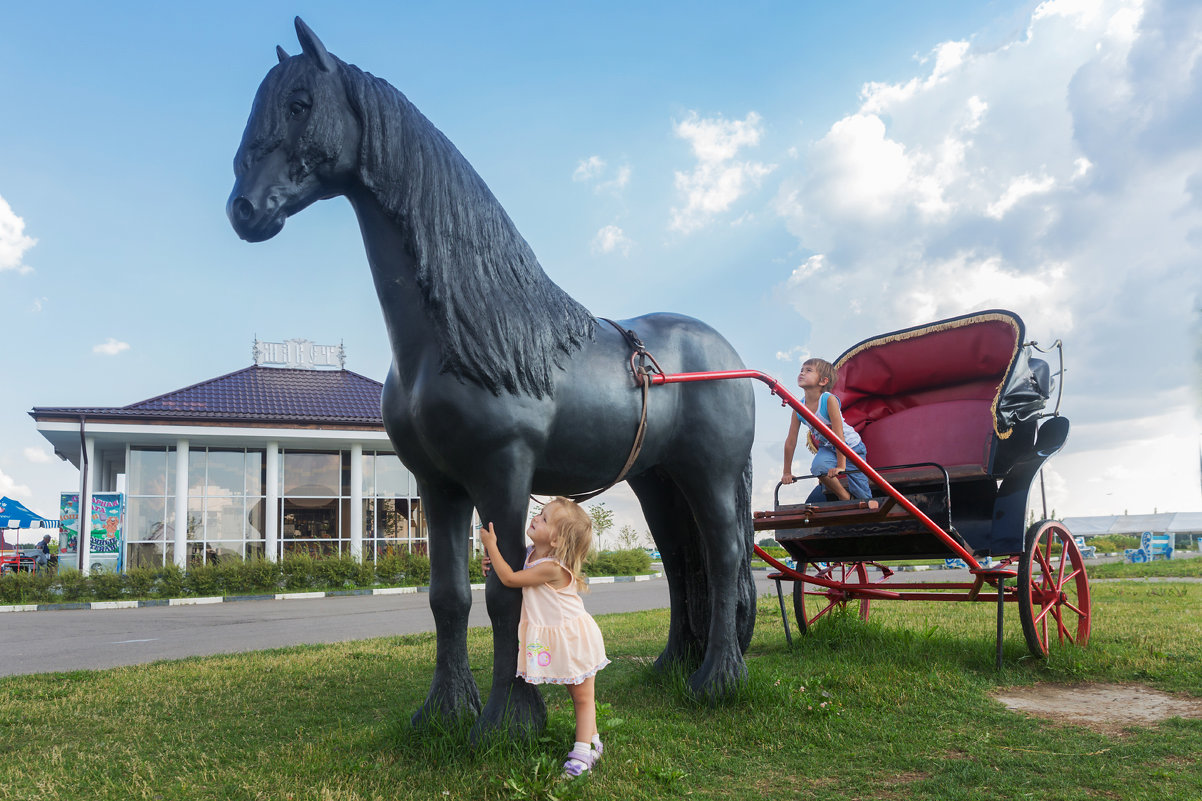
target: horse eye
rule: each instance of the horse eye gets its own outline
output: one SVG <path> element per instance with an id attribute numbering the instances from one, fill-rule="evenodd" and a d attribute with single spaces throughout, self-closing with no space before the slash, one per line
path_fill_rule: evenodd
<path id="1" fill-rule="evenodd" d="M 309 107 L 304 102 L 297 100 L 293 100 L 289 107 L 289 118 L 297 118 L 303 116 L 307 111 Z"/>

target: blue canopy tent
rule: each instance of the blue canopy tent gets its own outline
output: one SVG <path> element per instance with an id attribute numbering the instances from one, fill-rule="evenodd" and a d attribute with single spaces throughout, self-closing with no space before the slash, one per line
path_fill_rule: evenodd
<path id="1" fill-rule="evenodd" d="M 45 518 L 35 513 L 19 502 L 5 496 L 0 498 L 0 550 L 13 550 L 19 547 L 19 539 L 16 535 L 16 529 L 25 528 L 55 528 L 59 527 L 59 521 Z M 7 539 L 11 531 L 12 540 Z"/>

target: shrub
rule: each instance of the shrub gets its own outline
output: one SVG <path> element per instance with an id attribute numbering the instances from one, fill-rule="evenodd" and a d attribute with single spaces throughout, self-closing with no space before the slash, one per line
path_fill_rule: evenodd
<path id="1" fill-rule="evenodd" d="M 115 571 L 100 569 L 93 569 L 89 576 L 88 583 L 90 587 L 89 595 L 98 600 L 116 600 L 121 598 L 124 594 L 125 581 L 123 575 Z"/>
<path id="2" fill-rule="evenodd" d="M 309 589 L 312 585 L 314 574 L 314 559 L 305 553 L 286 555 L 280 565 L 285 590 L 293 591 L 301 591 Z"/>
<path id="3" fill-rule="evenodd" d="M 1099 553 L 1123 552 L 1126 548 L 1138 548 L 1141 542 L 1137 536 L 1112 534 L 1087 538 L 1085 543 L 1095 547 Z"/>
<path id="4" fill-rule="evenodd" d="M 61 594 L 61 599 L 66 602 L 76 602 L 84 600 L 90 593 L 87 577 L 77 570 L 65 570 L 57 574 L 58 584 Z"/>
<path id="5" fill-rule="evenodd" d="M 232 563 L 229 577 L 227 578 L 228 588 L 240 592 L 265 593 L 274 593 L 278 591 L 282 578 L 281 564 L 261 558 L 255 558 L 245 561 Z"/>
<path id="6" fill-rule="evenodd" d="M 356 563 L 353 580 L 355 587 L 368 587 L 376 582 L 376 566 L 369 559 L 365 558 L 361 561 Z"/>
<path id="7" fill-rule="evenodd" d="M 126 595 L 133 598 L 147 598 L 153 595 L 154 587 L 158 577 L 158 570 L 145 567 L 136 567 L 128 570 L 124 575 L 124 587 Z"/>
<path id="8" fill-rule="evenodd" d="M 174 564 L 169 564 L 157 571 L 158 579 L 153 593 L 160 598 L 172 598 L 184 595 L 185 577 L 183 570 Z"/>
<path id="9" fill-rule="evenodd" d="M 358 562 L 348 554 L 335 557 L 327 557 L 313 561 L 313 573 L 317 586 L 333 589 L 341 589 L 353 584 L 357 572 Z"/>
<path id="10" fill-rule="evenodd" d="M 765 546 L 761 544 L 761 549 L 774 558 L 781 560 L 790 558 L 788 552 L 783 547 L 776 544 L 769 546 Z"/>
<path id="11" fill-rule="evenodd" d="M 591 576 L 630 575 L 649 574 L 651 562 L 649 554 L 644 549 L 629 549 L 631 550 L 609 551 L 596 553 L 587 560 L 583 567 L 585 573 Z"/>
<path id="12" fill-rule="evenodd" d="M 483 583 L 485 579 L 482 568 L 482 554 L 476 554 L 469 560 L 469 579 L 471 583 Z"/>
<path id="13" fill-rule="evenodd" d="M 222 568 L 218 565 L 193 563 L 184 576 L 183 585 L 186 593 L 200 596 L 214 596 L 223 594 Z"/>
<path id="14" fill-rule="evenodd" d="M 406 566 L 405 561 L 405 553 L 389 548 L 384 554 L 378 557 L 374 567 L 378 582 L 386 585 L 399 585 L 404 582 Z"/>
<path id="15" fill-rule="evenodd" d="M 0 603 L 7 604 L 24 604 L 46 602 L 52 600 L 51 588 L 55 581 L 55 574 L 46 570 L 36 573 L 21 571 L 0 575 Z"/>
<path id="16" fill-rule="evenodd" d="M 406 554 L 405 563 L 405 585 L 428 585 L 430 580 L 430 561 L 427 555 L 414 552 Z"/>

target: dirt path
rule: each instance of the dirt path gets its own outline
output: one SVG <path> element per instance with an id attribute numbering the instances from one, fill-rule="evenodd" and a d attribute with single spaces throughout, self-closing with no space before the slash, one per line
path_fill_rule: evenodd
<path id="1" fill-rule="evenodd" d="M 1171 717 L 1202 718 L 1202 699 L 1165 693 L 1140 684 L 1038 684 L 1033 686 L 1003 689 L 994 693 L 993 697 L 1011 709 L 1033 716 L 1058 722 L 1083 726 L 1108 735 L 1122 736 L 1129 727 L 1152 726 Z"/>

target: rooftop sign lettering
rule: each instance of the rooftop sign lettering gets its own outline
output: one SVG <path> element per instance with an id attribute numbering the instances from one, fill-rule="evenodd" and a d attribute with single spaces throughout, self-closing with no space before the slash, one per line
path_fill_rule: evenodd
<path id="1" fill-rule="evenodd" d="M 316 369 L 326 367 L 343 369 L 345 364 L 345 350 L 342 344 L 336 345 L 318 345 L 307 339 L 290 339 L 283 342 L 264 342 L 256 338 L 253 345 L 254 364 L 259 365 L 275 365 L 297 369 Z"/>

